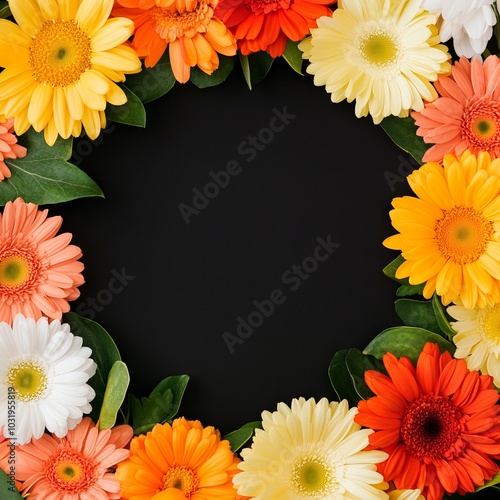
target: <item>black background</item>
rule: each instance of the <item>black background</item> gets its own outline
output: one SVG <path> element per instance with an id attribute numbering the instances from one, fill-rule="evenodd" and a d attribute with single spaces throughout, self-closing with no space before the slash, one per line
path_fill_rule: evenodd
<path id="1" fill-rule="evenodd" d="M 165 96 L 146 105 L 147 125 L 145 129 L 113 123 L 95 143 L 76 141 L 74 161 L 94 179 L 104 191 L 105 198 L 82 199 L 50 207 L 51 213 L 64 216 L 63 230 L 74 233 L 72 242 L 82 248 L 86 282 L 81 288 L 81 299 L 71 304 L 72 310 L 98 322 L 112 335 L 131 374 L 131 393 L 146 397 L 160 380 L 170 375 L 186 374 L 191 377 L 178 414 L 218 428 L 224 434 L 259 418 L 263 410 L 275 411 L 278 401 L 289 404 L 293 397 L 337 398 L 328 378 L 328 366 L 336 351 L 349 347 L 362 348 L 383 329 L 401 324 L 394 310 L 396 284 L 382 274 L 382 268 L 398 255 L 383 247 L 382 240 L 393 233 L 388 214 L 392 197 L 410 193 L 404 177 L 416 164 L 369 118 L 356 119 L 352 103 L 333 104 L 324 88 L 314 86 L 311 75 L 298 75 L 282 60 L 276 60 L 266 78 L 249 90 L 238 67 L 221 85 L 204 89 L 178 84 Z M 236 336 L 237 317 L 245 318 L 277 288 L 287 299 L 231 353 L 222 336 L 226 332 Z M 224 170 L 229 161 L 237 161 L 241 169 L 209 204 L 186 223 L 178 207 L 182 203 L 193 206 L 194 188 L 202 190 L 211 179 L 209 173 Z M 318 238 L 329 238 L 340 246 L 323 262 L 293 291 L 282 275 L 314 254 Z M 275 110 L 295 116 L 271 138 L 268 129 Z M 131 278 L 121 292 L 109 294 L 111 278 L 122 271 Z M 258 136 L 260 151 L 248 152 L 250 136 Z"/>

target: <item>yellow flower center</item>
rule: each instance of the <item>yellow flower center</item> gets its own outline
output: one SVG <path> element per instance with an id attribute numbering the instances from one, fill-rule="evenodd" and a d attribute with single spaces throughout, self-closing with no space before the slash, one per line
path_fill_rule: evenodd
<path id="1" fill-rule="evenodd" d="M 477 319 L 479 326 L 479 331 L 483 339 L 494 347 L 500 347 L 500 306 L 486 306 L 485 308 L 478 310 Z"/>
<path id="2" fill-rule="evenodd" d="M 91 46 L 90 39 L 77 23 L 71 20 L 47 20 L 43 24 L 30 46 L 29 65 L 33 72 L 33 79 L 40 83 L 63 87 L 77 82 L 83 73 L 91 67 Z"/>
<path id="3" fill-rule="evenodd" d="M 356 29 L 351 50 L 346 50 L 345 56 L 349 61 L 349 63 L 357 66 L 361 72 L 378 79 L 392 79 L 401 73 L 400 65 L 405 53 L 405 48 L 402 35 L 398 27 L 388 20 L 373 20 L 359 25 Z"/>
<path id="4" fill-rule="evenodd" d="M 208 30 L 208 26 L 213 16 L 212 0 L 202 0 L 193 4 L 193 8 L 189 10 L 187 9 L 181 12 L 177 8 L 175 3 L 168 7 L 153 7 L 150 11 L 150 15 L 153 21 L 156 25 L 156 31 L 160 37 L 168 42 L 171 42 L 177 39 L 185 36 L 190 38 L 194 37 L 197 33 L 204 33 Z"/>
<path id="5" fill-rule="evenodd" d="M 371 64 L 380 65 L 391 63 L 395 60 L 398 54 L 398 47 L 392 36 L 385 32 L 372 34 L 362 41 L 361 46 L 361 50 L 366 60 Z"/>
<path id="6" fill-rule="evenodd" d="M 93 460 L 71 449 L 63 448 L 46 462 L 44 468 L 45 475 L 53 491 L 57 491 L 65 493 L 69 495 L 77 495 L 88 491 L 96 482 L 98 478 L 98 469 Z"/>
<path id="7" fill-rule="evenodd" d="M 14 254 L 15 255 L 10 255 L 0 260 L 0 287 L 2 286 L 12 288 L 20 286 L 27 281 L 30 275 L 30 269 L 29 262 L 22 255 Z"/>
<path id="8" fill-rule="evenodd" d="M 291 476 L 291 483 L 298 494 L 313 497 L 323 496 L 332 494 L 332 490 L 335 486 L 334 474 L 329 464 L 321 457 L 314 455 L 313 456 L 303 457 L 299 458 L 292 467 Z"/>
<path id="9" fill-rule="evenodd" d="M 444 212 L 444 217 L 436 223 L 435 231 L 438 247 L 443 256 L 457 264 L 463 265 L 474 262 L 480 258 L 486 251 L 488 242 L 491 240 L 493 233 L 493 226 L 492 222 L 485 219 L 483 215 L 472 208 L 462 207 L 456 207 L 452 209 Z"/>
<path id="10" fill-rule="evenodd" d="M 163 477 L 163 489 L 170 488 L 175 488 L 183 491 L 188 499 L 199 489 L 199 480 L 195 472 L 191 468 L 184 466 L 177 466 L 169 469 Z"/>
<path id="11" fill-rule="evenodd" d="M 474 134 L 482 139 L 488 139 L 495 135 L 496 131 L 496 125 L 495 121 L 490 118 L 485 116 L 482 116 L 475 119 L 472 124 L 472 130 Z"/>
<path id="12" fill-rule="evenodd" d="M 16 398 L 24 402 L 39 400 L 43 398 L 48 386 L 48 380 L 45 368 L 37 362 L 31 361 L 26 362 L 22 361 L 10 367 L 7 373 L 6 380 L 6 385 L 15 388 Z"/>

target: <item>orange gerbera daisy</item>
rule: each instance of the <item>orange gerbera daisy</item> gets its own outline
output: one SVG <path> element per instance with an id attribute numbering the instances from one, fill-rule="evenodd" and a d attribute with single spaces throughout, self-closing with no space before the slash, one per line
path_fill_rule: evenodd
<path id="1" fill-rule="evenodd" d="M 476 59 L 471 62 L 463 56 L 453 65 L 451 75 L 447 76 L 441 75 L 434 84 L 441 97 L 431 102 L 427 102 L 423 111 L 410 113 L 418 127 L 416 134 L 423 137 L 425 143 L 434 143 L 423 156 L 424 161 L 441 161 L 446 153 L 461 155 L 467 148 L 476 155 L 481 151 L 488 151 L 493 158 L 500 157 L 500 59 L 492 54 L 482 62 Z"/>
<path id="2" fill-rule="evenodd" d="M 333 4 L 337 0 L 221 0 L 215 12 L 232 32 L 238 41 L 238 47 L 243 55 L 249 54 L 261 51 L 266 51 L 273 57 L 281 56 L 285 51 L 287 40 L 299 41 L 309 34 L 309 29 L 317 27 L 316 19 L 322 16 L 331 16 L 332 10 L 326 6 Z"/>
<path id="3" fill-rule="evenodd" d="M 119 492 L 120 486 L 112 471 L 118 464 L 129 456 L 129 450 L 125 449 L 133 435 L 133 429 L 127 425 L 120 425 L 111 429 L 99 430 L 88 416 L 63 438 L 48 434 L 16 448 L 16 476 L 22 483 L 22 495 L 29 493 L 30 500 L 72 500 L 105 499 L 116 500 L 121 498 Z"/>
<path id="4" fill-rule="evenodd" d="M 27 152 L 26 148 L 18 144 L 17 143 L 17 138 L 14 134 L 14 119 L 12 118 L 8 120 L 0 120 L 0 182 L 6 178 L 10 178 L 11 174 L 10 170 L 4 161 L 7 158 L 13 159 L 25 157 Z"/>
<path id="5" fill-rule="evenodd" d="M 190 79 L 190 68 L 196 66 L 209 75 L 220 66 L 218 53 L 228 56 L 236 55 L 236 42 L 233 36 L 223 23 L 213 13 L 218 0 L 116 0 L 112 15 L 128 18 L 134 22 L 135 30 L 132 46 L 144 61 L 146 67 L 152 67 L 160 60 L 168 45 L 170 61 L 175 78 L 182 84 Z"/>
<path id="6" fill-rule="evenodd" d="M 408 358 L 402 356 L 399 360 L 391 353 L 387 353 L 382 360 L 389 376 L 369 369 L 365 374 L 365 381 L 376 396 L 358 404 L 359 413 L 354 417 L 357 423 L 375 430 L 369 437 L 371 446 L 389 453 L 389 458 L 377 466 L 386 481 L 393 481 L 397 489 L 419 489 L 427 500 L 441 500 L 444 494 L 473 492 L 475 488 L 493 477 L 500 470 L 494 459 L 500 459 L 500 405 L 496 404 L 500 396 L 494 388 L 491 377 L 468 369 L 465 361 L 455 359 L 447 352 L 441 354 L 437 344 L 427 343 L 419 357 L 415 367 Z"/>
<path id="7" fill-rule="evenodd" d="M 232 500 L 238 498 L 232 482 L 233 476 L 238 472 L 237 465 L 240 461 L 232 452 L 228 440 L 220 440 L 220 433 L 212 427 L 203 427 L 199 421 L 189 421 L 184 418 L 176 418 L 172 424 L 157 424 L 149 433 L 134 438 L 130 444 L 130 458 L 119 464 L 116 471 L 116 477 L 122 486 L 121 494 L 123 499 L 136 500 L 171 500 L 175 499 L 206 500 Z"/>
<path id="8" fill-rule="evenodd" d="M 12 324 L 13 318 L 19 313 L 36 320 L 43 316 L 53 319 L 61 319 L 62 314 L 69 311 L 68 301 L 75 300 L 79 295 L 78 287 L 85 282 L 82 276 L 83 264 L 77 260 L 82 256 L 80 248 L 69 244 L 72 236 L 69 232 L 55 236 L 62 224 L 61 216 L 47 217 L 48 210 L 39 211 L 36 204 L 26 203 L 19 198 L 12 202 L 8 202 L 0 219 L 0 320 Z"/>

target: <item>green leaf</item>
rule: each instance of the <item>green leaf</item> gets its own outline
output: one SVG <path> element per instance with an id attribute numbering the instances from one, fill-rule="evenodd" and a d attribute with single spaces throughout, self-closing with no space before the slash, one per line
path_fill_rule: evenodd
<path id="1" fill-rule="evenodd" d="M 249 89 L 251 90 L 253 86 L 261 82 L 265 77 L 269 71 L 274 60 L 267 52 L 262 51 L 245 56 L 240 53 L 239 58 L 243 73 Z"/>
<path id="2" fill-rule="evenodd" d="M 396 272 L 400 265 L 404 263 L 405 261 L 401 254 L 399 256 L 386 266 L 383 270 L 383 272 L 385 275 L 401 285 L 396 291 L 396 295 L 400 297 L 410 296 L 415 295 L 422 295 L 425 283 L 414 285 L 410 284 L 408 278 L 400 279 L 396 277 Z"/>
<path id="3" fill-rule="evenodd" d="M 395 305 L 396 312 L 406 326 L 410 326 L 419 327 L 433 332 L 439 334 L 443 333 L 442 332 L 435 317 L 433 305 L 430 300 L 420 300 L 404 299 L 405 298 L 396 300 Z"/>
<path id="4" fill-rule="evenodd" d="M 13 479 L 0 468 L 0 498 L 3 500 L 21 500 L 22 496 L 16 487 Z M 5 465 L 11 470 L 10 467 L 13 467 L 12 471 L 15 475 L 15 463 L 9 465 Z"/>
<path id="5" fill-rule="evenodd" d="M 190 377 L 184 374 L 179 376 L 171 376 L 164 379 L 158 384 L 148 397 L 142 397 L 141 400 L 130 394 L 130 404 L 132 415 L 133 426 L 135 435 L 143 434 L 149 431 L 158 423 L 171 422 L 173 418 L 178 412 L 183 395 Z"/>
<path id="6" fill-rule="evenodd" d="M 0 18 L 7 18 L 11 16 L 11 12 L 7 1 L 3 0 L 1 1 L 0 2 Z"/>
<path id="7" fill-rule="evenodd" d="M 236 430 L 229 433 L 222 437 L 223 440 L 228 440 L 230 444 L 231 449 L 234 453 L 241 449 L 253 436 L 256 428 L 260 426 L 261 422 L 256 422 L 257 425 L 247 424 Z"/>
<path id="8" fill-rule="evenodd" d="M 96 374 L 90 378 L 89 383 L 96 393 L 96 397 L 92 402 L 92 411 L 90 415 L 94 423 L 98 420 L 106 389 L 109 374 L 115 362 L 121 361 L 121 357 L 116 345 L 110 335 L 98 323 L 78 315 L 72 311 L 63 315 L 63 322 L 68 323 L 74 335 L 81 336 L 83 340 L 83 344 L 92 350 L 91 358 L 96 362 L 97 366 Z"/>
<path id="9" fill-rule="evenodd" d="M 361 399 L 366 399 L 373 396 L 373 392 L 368 388 L 364 379 L 365 371 L 370 370 L 385 372 L 383 365 L 380 361 L 372 356 L 365 355 L 358 349 L 352 348 L 338 351 L 333 357 L 328 372 L 330 381 L 337 395 L 339 400 L 346 399 L 351 407 L 356 406 Z"/>
<path id="10" fill-rule="evenodd" d="M 498 473 L 490 480 L 485 482 L 483 485 L 476 488 L 476 491 L 479 491 L 486 488 L 492 487 L 495 485 L 500 484 L 500 473 Z"/>
<path id="11" fill-rule="evenodd" d="M 423 139 L 416 134 L 417 127 L 413 118 L 411 117 L 400 118 L 395 116 L 388 116 L 381 121 L 380 125 L 397 146 L 411 155 L 419 164 L 423 163 L 422 158 L 429 146 L 430 145 L 424 143 Z"/>
<path id="12" fill-rule="evenodd" d="M 437 322 L 441 331 L 450 339 L 456 334 L 456 331 L 451 327 L 450 322 L 452 320 L 446 312 L 443 307 L 439 297 L 436 293 L 433 295 L 432 302 L 433 312 L 434 312 Z"/>
<path id="13" fill-rule="evenodd" d="M 141 72 L 135 74 L 127 75 L 125 83 L 128 88 L 144 103 L 148 103 L 157 99 L 169 92 L 173 87 L 176 81 L 172 71 L 169 59 L 168 51 L 167 50 L 157 64 L 151 68 L 147 68 L 143 66 Z"/>
<path id="14" fill-rule="evenodd" d="M 121 361 L 116 361 L 113 365 L 109 373 L 100 413 L 99 418 L 99 429 L 107 429 L 113 427 L 116 422 L 118 413 L 122 405 L 126 395 L 130 380 L 129 373 L 126 364 Z"/>
<path id="15" fill-rule="evenodd" d="M 119 84 L 120 88 L 124 91 L 127 97 L 127 101 L 125 104 L 118 106 L 108 104 L 106 107 L 106 116 L 110 121 L 127 125 L 130 125 L 144 128 L 146 124 L 146 112 L 143 104 L 137 95 L 132 92 L 128 87 L 122 84 Z"/>
<path id="16" fill-rule="evenodd" d="M 293 70 L 299 74 L 299 75 L 303 75 L 302 70 L 303 59 L 302 58 L 302 51 L 298 47 L 299 41 L 295 42 L 288 39 L 285 50 L 283 54 L 283 57 Z"/>
<path id="17" fill-rule="evenodd" d="M 447 350 L 453 355 L 455 349 L 454 345 L 449 342 L 440 335 L 418 327 L 400 326 L 402 327 L 392 327 L 383 331 L 374 338 L 362 352 L 371 355 L 381 360 L 388 351 L 397 357 L 406 356 L 415 364 L 425 344 L 428 342 L 437 343 L 441 351 Z"/>
<path id="18" fill-rule="evenodd" d="M 226 79 L 233 69 L 235 64 L 235 58 L 221 55 L 219 55 L 219 68 L 210 75 L 208 75 L 196 66 L 191 69 L 190 82 L 199 88 L 206 88 L 217 85 L 226 80 Z"/>
<path id="19" fill-rule="evenodd" d="M 42 133 L 37 133 L 31 128 L 19 138 L 19 143 L 28 149 L 26 158 L 5 159 L 5 163 L 9 166 L 12 176 L 2 182 L 0 190 L 0 205 L 4 205 L 20 196 L 25 201 L 40 205 L 60 203 L 79 198 L 95 196 L 103 196 L 101 189 L 90 177 L 77 167 L 66 161 L 72 156 L 72 139 L 65 140 L 58 138 L 53 146 L 48 146 Z"/>

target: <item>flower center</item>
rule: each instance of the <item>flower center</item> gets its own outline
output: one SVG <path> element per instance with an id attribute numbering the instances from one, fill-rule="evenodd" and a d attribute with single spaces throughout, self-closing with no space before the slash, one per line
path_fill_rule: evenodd
<path id="1" fill-rule="evenodd" d="M 267 14 L 274 11 L 283 10 L 287 10 L 291 4 L 291 0 L 244 0 L 244 4 L 255 14 Z"/>
<path id="2" fill-rule="evenodd" d="M 500 103 L 495 101 L 487 102 L 482 100 L 471 103 L 464 113 L 461 126 L 461 132 L 462 138 L 466 139 L 475 149 L 489 151 L 495 154 L 500 154 Z"/>
<path id="3" fill-rule="evenodd" d="M 353 50 L 346 52 L 346 56 L 364 72 L 369 75 L 375 78 L 382 78 L 386 79 L 394 77 L 400 73 L 400 62 L 404 55 L 404 46 L 401 35 L 398 30 L 397 26 L 393 26 L 389 21 L 380 20 L 382 21 L 369 21 L 359 26 L 355 35 L 353 46 Z"/>
<path id="4" fill-rule="evenodd" d="M 63 87 L 77 82 L 82 74 L 91 67 L 91 46 L 90 39 L 82 29 L 73 20 L 46 20 L 33 40 L 30 47 L 29 64 L 33 72 L 33 78 L 38 82 Z"/>
<path id="5" fill-rule="evenodd" d="M 362 42 L 361 50 L 365 58 L 369 63 L 379 65 L 385 64 L 394 61 L 398 51 L 397 47 L 392 38 L 387 33 L 372 34 Z"/>
<path id="6" fill-rule="evenodd" d="M 498 349 L 500 346 L 500 306 L 496 305 L 497 306 L 487 306 L 477 312 L 477 319 L 479 326 L 479 331 L 483 339 L 493 347 Z"/>
<path id="7" fill-rule="evenodd" d="M 11 255 L 0 260 L 0 285 L 11 288 L 17 287 L 26 282 L 30 275 L 30 267 L 28 261 L 20 255 Z"/>
<path id="8" fill-rule="evenodd" d="M 36 286 L 43 276 L 43 267 L 38 255 L 33 251 L 27 247 L 19 249 L 17 248 L 0 251 L 0 294 L 7 298 L 6 303 L 11 304 L 14 300 L 18 302 L 28 299 L 22 294 L 29 294 Z"/>
<path id="9" fill-rule="evenodd" d="M 169 469 L 163 477 L 163 489 L 170 488 L 175 488 L 183 491 L 188 499 L 199 489 L 199 480 L 195 472 L 191 468 L 184 466 L 177 466 Z"/>
<path id="10" fill-rule="evenodd" d="M 171 42 L 177 39 L 185 36 L 190 38 L 194 37 L 197 33 L 205 33 L 213 16 L 213 8 L 214 0 L 199 0 L 201 1 L 194 3 L 192 10 L 187 8 L 181 12 L 177 9 L 176 4 L 166 7 L 155 7 L 149 10 L 151 18 L 156 25 L 156 31 L 160 37 L 168 42 Z"/>
<path id="11" fill-rule="evenodd" d="M 22 361 L 10 367 L 6 376 L 6 385 L 15 389 L 16 397 L 19 400 L 25 402 L 38 400 L 44 398 L 48 385 L 48 379 L 45 367 L 34 361 Z"/>
<path id="12" fill-rule="evenodd" d="M 323 496 L 331 494 L 335 484 L 335 475 L 328 463 L 322 457 L 314 456 L 302 457 L 297 460 L 293 466 L 291 472 L 291 483 L 298 494 L 313 497 Z"/>
<path id="13" fill-rule="evenodd" d="M 410 403 L 403 413 L 400 431 L 400 438 L 405 447 L 408 454 L 418 459 L 428 460 L 442 458 L 449 459 L 459 454 L 464 445 L 459 438 L 463 427 L 461 411 L 455 407 L 448 397 L 430 394 L 426 394 Z"/>
<path id="14" fill-rule="evenodd" d="M 491 239 L 493 234 L 493 226 L 492 222 L 485 219 L 483 215 L 472 208 L 462 207 L 456 207 L 444 212 L 444 217 L 436 223 L 435 231 L 438 248 L 445 257 L 460 265 L 471 263 L 477 260 L 485 253 L 488 243 Z"/>
<path id="15" fill-rule="evenodd" d="M 94 462 L 81 454 L 71 449 L 62 449 L 53 457 L 46 462 L 44 468 L 46 477 L 54 490 L 70 494 L 79 494 L 85 492 L 94 485 L 97 480 L 97 468 Z"/>

